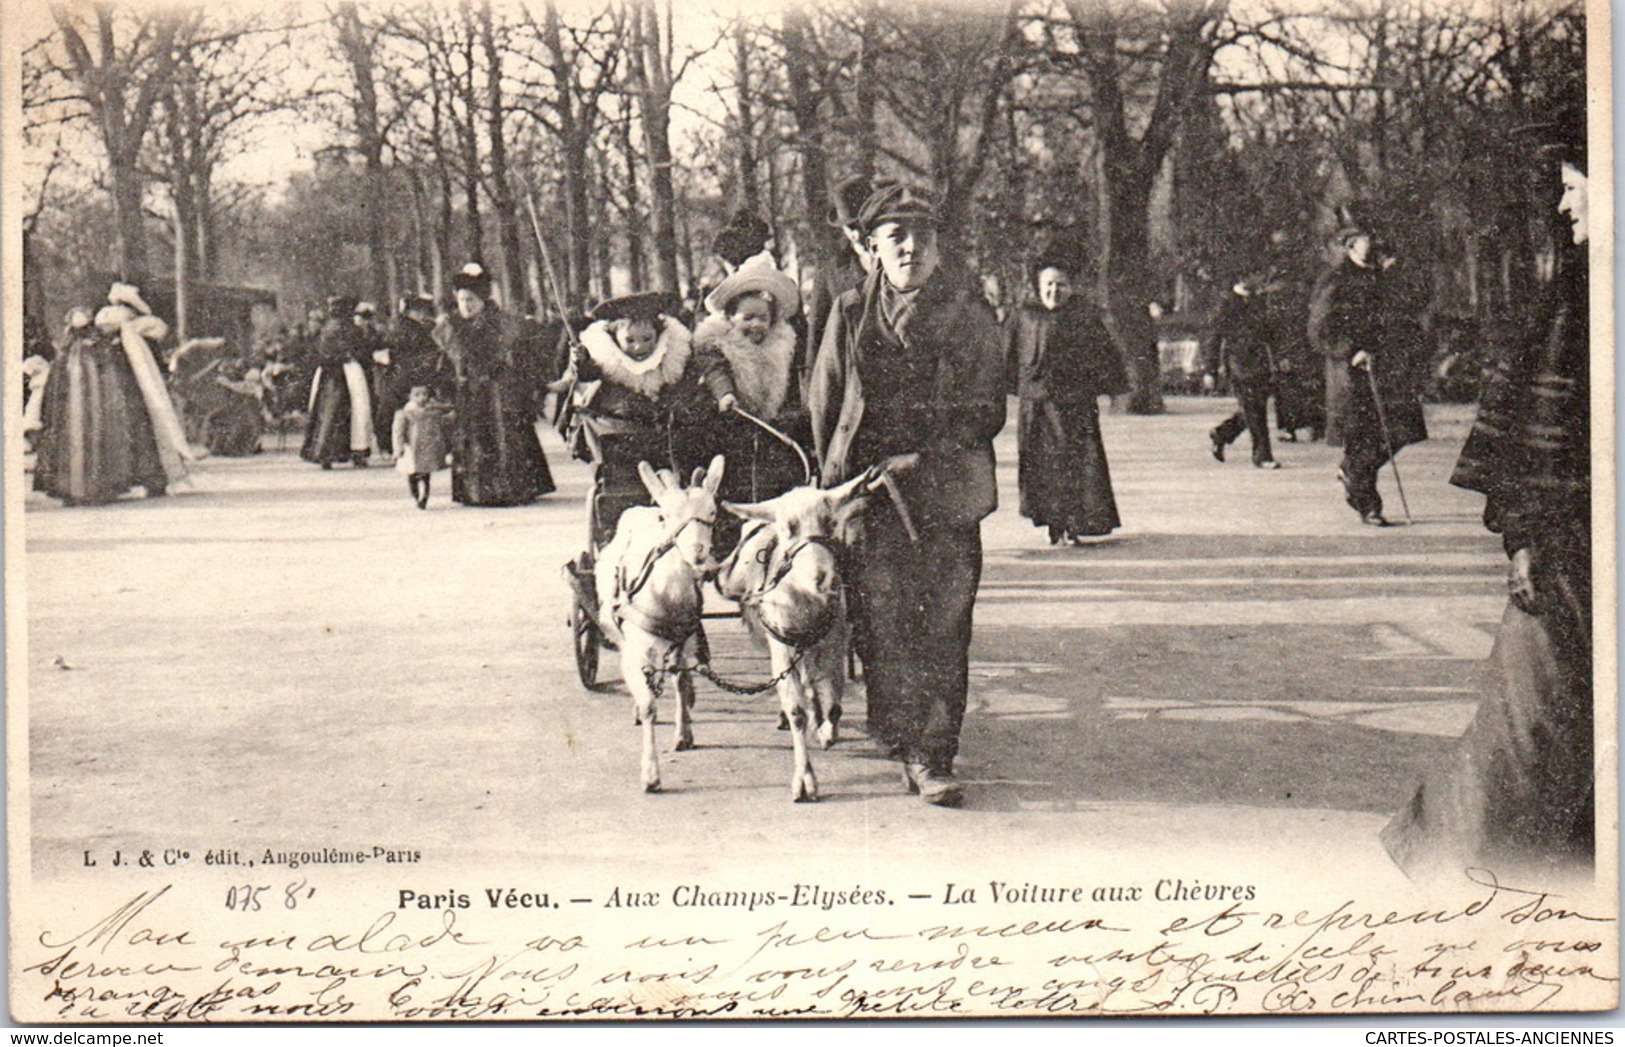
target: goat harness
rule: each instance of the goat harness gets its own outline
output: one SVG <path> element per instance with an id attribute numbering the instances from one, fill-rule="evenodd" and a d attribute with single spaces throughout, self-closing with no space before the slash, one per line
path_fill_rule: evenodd
<path id="1" fill-rule="evenodd" d="M 616 570 L 616 599 L 612 610 L 617 626 L 627 621 L 656 637 L 673 644 L 680 644 L 688 640 L 698 630 L 701 620 L 702 595 L 700 574 L 696 572 L 692 579 L 692 599 L 688 604 L 690 609 L 679 616 L 660 616 L 632 605 L 632 601 L 647 586 L 656 564 L 661 558 L 675 550 L 678 536 L 691 524 L 701 524 L 708 527 L 714 526 L 715 518 L 688 517 L 647 554 L 637 573 L 628 581 L 624 564 L 618 564 Z"/>
<path id="2" fill-rule="evenodd" d="M 829 550 L 839 566 L 843 558 L 843 546 L 834 537 L 815 535 L 791 543 L 782 551 L 764 550 L 757 556 L 765 568 L 776 555 L 776 563 L 770 571 L 765 572 L 762 585 L 740 597 L 740 605 L 755 605 L 759 612 L 762 601 L 780 585 L 792 570 L 795 558 L 809 547 L 819 546 Z M 813 647 L 827 635 L 840 613 L 839 600 L 832 599 L 825 602 L 812 623 L 802 629 L 780 630 L 763 614 L 758 613 L 758 619 L 765 630 L 776 640 L 798 651 Z"/>

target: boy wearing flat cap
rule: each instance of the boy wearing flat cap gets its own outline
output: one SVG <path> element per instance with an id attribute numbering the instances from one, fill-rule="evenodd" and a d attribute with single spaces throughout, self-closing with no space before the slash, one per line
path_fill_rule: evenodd
<path id="1" fill-rule="evenodd" d="M 952 773 L 966 701 L 972 611 L 981 571 L 980 521 L 996 508 L 992 441 L 1005 422 L 1003 342 L 994 313 L 969 275 L 943 264 L 938 249 L 935 201 L 912 187 L 889 183 L 872 192 L 858 215 L 876 264 L 860 286 L 836 300 L 809 383 L 809 407 L 824 484 L 833 486 L 875 465 L 885 465 L 895 480 L 898 504 L 871 508 L 855 538 L 851 591 L 855 638 L 865 666 L 870 731 L 904 760 L 906 786 L 934 806 L 958 806 L 963 791 Z"/>

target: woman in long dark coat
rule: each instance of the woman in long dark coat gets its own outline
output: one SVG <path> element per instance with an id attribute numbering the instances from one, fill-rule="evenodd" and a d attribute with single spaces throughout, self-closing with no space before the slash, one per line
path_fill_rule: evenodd
<path id="1" fill-rule="evenodd" d="M 43 396 L 43 428 L 38 438 L 34 488 L 70 505 L 106 504 L 140 485 L 148 497 L 164 497 L 170 483 L 183 478 L 192 453 L 149 346 L 166 335 L 168 325 L 152 314 L 133 286 L 115 283 L 107 305 L 96 313 L 94 325 L 76 328 L 54 362 Z"/>
<path id="2" fill-rule="evenodd" d="M 1481 685 L 1477 715 L 1449 758 L 1428 773 L 1411 801 L 1383 831 L 1383 841 L 1396 862 L 1412 877 L 1484 866 L 1499 872 L 1558 872 L 1583 868 L 1594 859 L 1594 806 L 1590 499 L 1589 364 L 1586 192 L 1583 121 L 1576 117 L 1567 131 L 1555 126 L 1564 191 L 1560 208 L 1577 249 L 1563 257 L 1546 297 L 1544 330 L 1502 361 L 1483 392 L 1479 414 L 1450 482 L 1486 494 L 1485 524 L 1501 536 L 1509 561 L 1509 600 Z"/>
<path id="3" fill-rule="evenodd" d="M 545 386 L 540 370 L 550 346 L 544 345 L 546 330 L 540 325 L 502 309 L 489 298 L 492 280 L 483 267 L 473 262 L 452 276 L 457 310 L 441 320 L 435 337 L 455 366 L 456 384 L 452 500 L 471 506 L 509 506 L 526 504 L 556 489 L 537 434 L 538 399 Z"/>
<path id="4" fill-rule="evenodd" d="M 333 463 L 349 460 L 356 468 L 364 468 L 376 441 L 371 420 L 371 400 L 366 370 L 370 362 L 370 349 L 353 318 L 356 303 L 353 298 L 335 297 L 328 301 L 328 318 L 323 322 L 315 343 L 318 365 L 313 379 L 307 427 L 300 457 L 331 470 Z"/>
<path id="5" fill-rule="evenodd" d="M 1007 324 L 1007 348 L 1014 390 L 1020 396 L 1018 472 L 1021 514 L 1040 527 L 1047 527 L 1051 544 L 1109 533 L 1120 525 L 1099 425 L 1098 396 L 1126 391 L 1128 385 L 1119 354 L 1095 307 L 1071 292 L 1071 262 L 1053 254 L 1038 261 L 1034 280 L 1039 301 L 1021 306 Z"/>

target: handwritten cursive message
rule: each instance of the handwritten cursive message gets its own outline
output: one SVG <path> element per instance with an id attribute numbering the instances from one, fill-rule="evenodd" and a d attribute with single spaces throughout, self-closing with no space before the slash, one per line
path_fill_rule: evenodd
<path id="1" fill-rule="evenodd" d="M 1477 873 L 1468 896 L 1447 906 L 1387 909 L 1336 897 L 1316 906 L 1271 906 L 1266 892 L 1237 887 L 1217 897 L 1168 903 L 1095 900 L 1093 891 L 958 884 L 922 892 L 886 885 L 820 895 L 817 890 L 638 885 L 587 898 L 550 888 L 484 887 L 380 890 L 376 908 L 326 912 L 319 888 L 307 884 L 275 906 L 204 909 L 194 888 L 159 882 L 74 922 L 55 920 L 18 944 L 13 991 L 18 1016 L 40 1021 L 127 1022 L 648 1018 L 744 1018 L 986 1015 L 1189 1014 L 1570 1009 L 1612 1006 L 1617 985 L 1615 920 L 1551 894 Z M 713 905 L 672 905 L 674 898 L 734 899 L 725 919 Z M 829 904 L 788 905 L 797 896 Z"/>

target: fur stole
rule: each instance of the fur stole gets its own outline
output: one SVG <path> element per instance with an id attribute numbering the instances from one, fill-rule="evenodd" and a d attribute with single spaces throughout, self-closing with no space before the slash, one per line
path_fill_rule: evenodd
<path id="1" fill-rule="evenodd" d="M 697 326 L 694 336 L 695 345 L 699 350 L 719 353 L 727 362 L 741 406 L 751 413 L 766 419 L 776 418 L 784 408 L 790 390 L 791 374 L 795 360 L 796 338 L 793 329 L 786 323 L 780 322 L 771 327 L 761 345 L 756 345 L 743 338 L 726 316 L 712 313 Z"/>
<path id="2" fill-rule="evenodd" d="M 664 389 L 679 382 L 686 371 L 692 350 L 691 336 L 685 327 L 669 317 L 662 317 L 663 328 L 658 336 L 654 352 L 644 360 L 632 360 L 620 347 L 609 321 L 597 321 L 588 326 L 580 336 L 581 344 L 606 381 L 631 390 L 651 400 L 657 399 Z"/>

